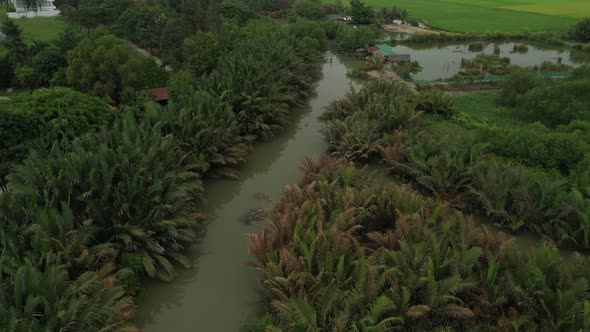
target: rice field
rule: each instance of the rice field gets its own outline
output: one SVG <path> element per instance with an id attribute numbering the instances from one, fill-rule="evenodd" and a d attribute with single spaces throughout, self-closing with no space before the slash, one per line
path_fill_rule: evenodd
<path id="1" fill-rule="evenodd" d="M 534 32 L 563 30 L 576 23 L 580 18 L 590 16 L 590 0 L 364 0 L 367 4 L 377 8 L 398 6 L 408 10 L 412 18 L 420 19 L 431 26 L 452 31 L 469 32 L 484 32 L 489 33 L 493 32 L 514 33 L 527 31 Z M 334 0 L 323 0 L 328 3 Z"/>

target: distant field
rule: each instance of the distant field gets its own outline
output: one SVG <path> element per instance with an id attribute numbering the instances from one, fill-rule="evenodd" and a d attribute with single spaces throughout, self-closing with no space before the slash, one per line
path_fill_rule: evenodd
<path id="1" fill-rule="evenodd" d="M 33 40 L 48 41 L 55 39 L 66 27 L 66 23 L 62 17 L 41 17 L 37 18 L 23 18 L 15 20 L 22 28 L 25 41 L 29 43 Z M 0 20 L 7 18 L 4 7 L 0 6 Z"/>
<path id="2" fill-rule="evenodd" d="M 562 30 L 576 23 L 580 17 L 590 16 L 590 0 L 365 0 L 365 3 L 378 8 L 385 7 L 398 6 L 408 10 L 411 17 L 420 19 L 432 26 L 453 31 L 470 32 L 500 32 L 511 33 L 527 31 L 533 32 Z M 334 0 L 323 0 L 328 3 Z"/>

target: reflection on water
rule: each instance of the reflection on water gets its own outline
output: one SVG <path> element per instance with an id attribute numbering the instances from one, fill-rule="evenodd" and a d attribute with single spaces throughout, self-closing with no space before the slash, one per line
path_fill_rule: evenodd
<path id="1" fill-rule="evenodd" d="M 305 156 L 318 157 L 327 149 L 321 134 L 321 124 L 317 118 L 331 101 L 342 98 L 352 84 L 346 75 L 346 67 L 338 58 L 328 54 L 332 61 L 323 64 L 322 77 L 318 82 L 315 96 L 310 100 L 309 107 L 294 114 L 292 123 L 281 135 L 270 142 L 257 145 L 242 168 L 240 181 L 219 179 L 206 182 L 206 201 L 201 208 L 210 216 L 208 225 L 204 228 L 199 240 L 188 252 L 194 268 L 182 271 L 177 279 L 170 283 L 151 282 L 147 284 L 146 293 L 139 307 L 138 324 L 147 331 L 216 331 L 238 331 L 243 322 L 257 314 L 261 310 L 260 275 L 254 268 L 245 265 L 250 259 L 247 253 L 247 240 L 245 234 L 258 231 L 262 226 L 260 222 L 243 222 L 252 212 L 265 207 L 269 199 L 277 198 L 284 186 L 296 180 L 298 168 Z"/>

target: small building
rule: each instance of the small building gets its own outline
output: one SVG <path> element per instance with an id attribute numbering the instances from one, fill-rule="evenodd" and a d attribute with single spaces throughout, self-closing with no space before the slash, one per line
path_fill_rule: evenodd
<path id="1" fill-rule="evenodd" d="M 159 88 L 155 88 L 147 90 L 148 93 L 152 96 L 153 100 L 154 101 L 161 104 L 165 104 L 168 102 L 169 98 L 169 88 L 167 87 L 161 87 Z"/>
<path id="2" fill-rule="evenodd" d="M 387 61 L 393 63 L 407 62 L 411 62 L 411 56 L 408 54 L 395 54 L 387 56 Z"/>
<path id="3" fill-rule="evenodd" d="M 19 18 L 24 17 L 28 18 L 41 17 L 45 17 L 58 16 L 61 12 L 54 6 L 54 0 L 38 0 L 34 1 L 18 0 L 9 0 L 8 2 L 13 4 L 15 11 L 13 12 L 8 12 L 8 18 Z"/>
<path id="4" fill-rule="evenodd" d="M 34 1 L 20 0 L 9 0 L 9 2 L 13 4 L 16 12 L 9 12 L 8 15 L 10 18 L 33 17 L 43 17 L 58 16 L 61 12 L 54 6 L 54 0 L 38 0 Z"/>
<path id="5" fill-rule="evenodd" d="M 403 21 L 398 19 L 394 19 L 393 21 L 392 19 L 392 24 L 399 25 L 404 25 L 404 22 Z"/>

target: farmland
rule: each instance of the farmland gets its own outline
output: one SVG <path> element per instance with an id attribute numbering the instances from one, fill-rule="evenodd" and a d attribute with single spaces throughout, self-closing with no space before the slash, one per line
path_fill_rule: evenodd
<path id="1" fill-rule="evenodd" d="M 576 23 L 580 17 L 590 16 L 590 2 L 583 0 L 450 0 L 367 0 L 366 3 L 376 8 L 398 6 L 408 10 L 412 18 L 419 19 L 431 26 L 452 31 L 490 33 L 494 32 L 513 33 L 528 31 L 532 32 L 561 30 Z M 327 3 L 332 0 L 323 0 Z"/>

